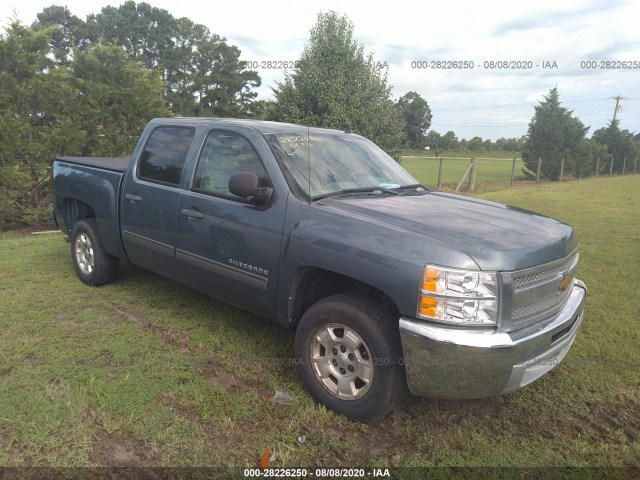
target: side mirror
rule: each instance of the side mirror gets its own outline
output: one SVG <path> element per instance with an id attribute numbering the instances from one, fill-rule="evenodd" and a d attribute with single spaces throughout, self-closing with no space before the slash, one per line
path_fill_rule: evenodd
<path id="1" fill-rule="evenodd" d="M 273 192 L 273 188 L 265 186 L 262 186 L 263 180 L 256 172 L 242 171 L 234 174 L 229 178 L 228 189 L 232 194 L 245 199 L 253 203 L 263 204 L 269 201 Z"/>

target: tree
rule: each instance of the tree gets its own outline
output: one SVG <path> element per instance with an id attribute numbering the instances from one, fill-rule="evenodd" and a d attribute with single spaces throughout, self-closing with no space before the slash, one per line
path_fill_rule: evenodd
<path id="1" fill-rule="evenodd" d="M 35 31 L 14 20 L 0 38 L 0 146 L 0 224 L 20 222 L 37 222 L 45 218 L 49 209 L 48 184 L 50 161 L 54 156 L 79 154 L 84 138 L 84 132 L 73 125 L 70 116 L 76 107 L 76 96 L 67 71 L 55 69 L 53 61 L 49 58 L 50 42 L 56 28 L 51 28 Z"/>
<path id="2" fill-rule="evenodd" d="M 66 7 L 53 6 L 44 9 L 38 16 L 38 21 L 34 23 L 34 28 L 41 29 L 53 25 L 58 27 L 51 40 L 52 51 L 58 65 L 69 65 L 75 51 L 85 51 L 90 45 L 109 44 L 122 47 L 129 58 L 142 64 L 146 69 L 153 70 L 164 82 L 164 95 L 174 113 L 189 116 L 217 115 L 246 117 L 251 116 L 254 109 L 251 105 L 257 95 L 252 89 L 260 86 L 261 80 L 257 72 L 246 69 L 239 60 L 241 51 L 236 47 L 227 43 L 225 38 L 211 33 L 205 26 L 197 24 L 186 18 L 177 19 L 164 9 L 153 7 L 147 3 L 128 0 L 118 7 L 106 6 L 97 15 L 90 15 L 83 21 L 72 15 Z"/>
<path id="3" fill-rule="evenodd" d="M 121 47 L 99 45 L 82 52 L 77 53 L 72 64 L 73 84 L 79 93 L 78 113 L 73 113 L 74 124 L 87 135 L 82 154 L 98 156 L 125 156 L 130 155 L 144 126 L 151 118 L 171 116 L 162 97 L 163 83 L 155 71 L 143 68 L 140 64 L 129 59 Z"/>
<path id="4" fill-rule="evenodd" d="M 311 30 L 309 43 L 305 47 L 296 69 L 290 74 L 286 72 L 284 82 L 278 82 L 273 91 L 277 102 L 270 111 L 270 119 L 333 128 L 350 127 L 354 132 L 369 138 L 398 160 L 400 155 L 400 149 L 404 135 L 404 122 L 391 99 L 390 92 L 391 88 L 387 83 L 386 70 L 375 63 L 372 56 L 365 57 L 362 45 L 353 39 L 353 24 L 344 16 L 340 17 L 335 12 L 319 13 L 317 22 Z"/>
<path id="5" fill-rule="evenodd" d="M 89 20 L 95 22 L 96 29 L 102 42 L 122 46 L 130 58 L 141 63 L 147 68 L 159 67 L 173 46 L 173 37 L 176 25 L 176 20 L 167 10 L 154 7 L 145 2 L 137 3 L 133 0 L 129 0 L 117 7 L 109 6 L 103 7 L 100 13 L 90 16 Z"/>
<path id="6" fill-rule="evenodd" d="M 452 150 L 458 148 L 459 144 L 458 139 L 456 135 L 453 131 L 448 131 L 442 136 L 441 143 L 441 147 L 446 150 Z"/>
<path id="7" fill-rule="evenodd" d="M 130 154 L 144 125 L 152 117 L 169 115 L 162 97 L 162 82 L 154 71 L 145 69 L 128 58 L 122 48 L 115 46 L 97 46 L 74 52 L 67 67 L 51 55 L 53 35 L 59 30 L 56 26 L 33 29 L 14 21 L 0 38 L 0 166 L 0 223 L 37 223 L 47 218 L 50 207 L 49 188 L 50 160 L 59 155 L 88 155 L 121 156 Z"/>
<path id="8" fill-rule="evenodd" d="M 468 149 L 471 151 L 479 151 L 483 149 L 484 145 L 484 143 L 481 137 L 477 136 L 476 136 L 469 140 L 468 145 Z"/>
<path id="9" fill-rule="evenodd" d="M 59 6 L 54 6 L 43 8 L 43 11 L 37 14 L 37 20 L 32 25 L 32 29 L 37 31 L 55 26 L 50 38 L 50 48 L 57 65 L 68 65 L 71 61 L 73 57 L 73 51 L 76 49 L 85 49 L 92 43 L 97 41 L 97 34 L 95 26 L 91 25 L 72 14 L 67 7 Z"/>
<path id="10" fill-rule="evenodd" d="M 417 92 L 410 91 L 399 99 L 396 105 L 404 120 L 405 124 L 404 133 L 405 131 L 405 143 L 409 148 L 416 149 L 422 149 L 426 145 L 425 132 L 430 128 L 432 116 L 431 111 L 426 100 L 421 97 Z"/>
<path id="11" fill-rule="evenodd" d="M 562 157 L 565 161 L 564 172 L 574 171 L 575 164 L 580 152 L 581 146 L 589 127 L 585 127 L 579 119 L 572 116 L 572 112 L 560 105 L 558 89 L 554 87 L 540 104 L 536 106 L 534 115 L 529 125 L 527 138 L 522 151 L 522 158 L 527 169 L 532 172 L 537 171 L 538 159 L 542 159 L 540 171 L 542 177 L 552 180 L 558 180 L 560 173 Z"/>
<path id="12" fill-rule="evenodd" d="M 593 174 L 600 158 L 600 169 L 602 170 L 605 164 L 605 160 L 609 158 L 606 146 L 600 144 L 592 139 L 584 139 L 580 145 L 573 169 L 573 172 L 576 177 L 580 178 L 589 176 Z"/>
<path id="13" fill-rule="evenodd" d="M 598 144 L 606 148 L 606 152 L 609 158 L 614 157 L 613 172 L 622 172 L 624 158 L 630 161 L 638 156 L 640 152 L 638 142 L 634 140 L 634 134 L 626 130 L 620 130 L 619 125 L 619 120 L 612 120 L 607 127 L 596 130 L 593 134 L 592 139 Z M 603 155 L 600 160 L 605 160 Z M 601 166 L 605 163 L 601 161 Z"/>
<path id="14" fill-rule="evenodd" d="M 433 130 L 430 130 L 425 137 L 425 143 L 430 149 L 435 150 L 442 149 L 442 135 L 437 132 Z"/>

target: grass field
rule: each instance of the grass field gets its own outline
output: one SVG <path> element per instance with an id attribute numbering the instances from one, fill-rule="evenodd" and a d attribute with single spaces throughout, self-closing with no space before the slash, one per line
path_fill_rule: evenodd
<path id="1" fill-rule="evenodd" d="M 510 184 L 512 168 L 512 159 L 499 159 L 483 159 L 477 160 L 476 181 L 476 191 L 481 192 L 485 190 L 491 190 L 500 189 Z M 403 157 L 401 163 L 419 182 L 427 186 L 436 187 L 438 182 L 439 159 L 434 157 Z M 469 158 L 444 158 L 443 165 L 442 185 L 455 188 L 463 177 L 470 163 Z M 524 163 L 518 158 L 516 162 L 515 176 L 517 181 L 523 179 L 523 173 Z M 466 190 L 468 182 L 468 177 L 462 185 Z"/>
<path id="2" fill-rule="evenodd" d="M 482 151 L 459 150 L 444 150 L 442 151 L 438 150 L 438 156 L 443 157 L 460 157 L 469 158 L 473 157 L 480 158 L 512 159 L 521 157 L 521 153 L 512 151 L 488 151 L 480 150 Z M 436 158 L 436 150 L 406 150 L 402 152 L 403 156 L 414 157 Z"/>
<path id="3" fill-rule="evenodd" d="M 253 467 L 268 446 L 273 450 L 275 467 L 413 466 L 526 467 L 640 466 L 640 330 L 638 325 L 640 272 L 640 175 L 515 188 L 482 196 L 542 212 L 573 224 L 582 240 L 579 275 L 589 287 L 585 323 L 565 361 L 541 380 L 514 394 L 479 401 L 446 401 L 412 397 L 402 409 L 370 425 L 355 423 L 316 405 L 298 382 L 293 364 L 293 334 L 265 321 L 123 262 L 118 282 L 99 288 L 88 288 L 76 278 L 62 234 L 35 236 L 0 233 L 0 466 L 186 466 Z M 592 478 L 624 477 L 625 471 L 596 470 Z M 292 404 L 281 404 L 272 399 L 278 390 L 292 397 Z M 531 469 L 507 472 L 507 477 L 531 474 Z"/>

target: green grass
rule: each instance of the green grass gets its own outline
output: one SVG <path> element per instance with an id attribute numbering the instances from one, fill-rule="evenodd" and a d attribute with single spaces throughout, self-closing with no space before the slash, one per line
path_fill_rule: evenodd
<path id="1" fill-rule="evenodd" d="M 477 160 L 476 181 L 476 191 L 483 191 L 503 188 L 510 184 L 512 168 L 512 159 L 497 159 L 483 159 Z M 427 186 L 436 187 L 438 182 L 439 159 L 432 157 L 403 157 L 401 163 L 419 182 Z M 447 158 L 443 159 L 442 185 L 454 189 L 462 179 L 471 161 L 467 158 Z M 517 181 L 523 179 L 522 170 L 525 164 L 518 158 L 516 162 L 515 176 Z M 468 182 L 468 176 L 462 186 L 466 189 Z"/>
<path id="2" fill-rule="evenodd" d="M 438 156 L 443 157 L 460 157 L 469 158 L 474 157 L 479 158 L 512 159 L 521 157 L 521 153 L 512 151 L 486 151 L 482 150 L 478 151 L 462 150 L 438 150 Z M 411 157 L 419 157 L 436 158 L 436 150 L 409 150 L 411 149 L 402 151 L 403 158 L 404 156 Z"/>
<path id="3" fill-rule="evenodd" d="M 273 466 L 527 466 L 640 466 L 640 329 L 638 324 L 640 272 L 640 175 L 520 187 L 481 196 L 542 212 L 574 225 L 582 241 L 579 275 L 589 286 L 585 323 L 565 361 L 542 379 L 514 394 L 479 401 L 442 401 L 412 397 L 400 411 L 369 425 L 354 423 L 315 404 L 297 380 L 294 366 L 287 362 L 293 355 L 293 334 L 252 315 L 216 301 L 136 267 L 124 264 L 117 283 L 98 288 L 87 287 L 76 278 L 69 257 L 69 247 L 59 234 L 36 236 L 1 234 L 0 245 L 0 466 L 254 466 L 267 446 L 278 456 Z M 291 405 L 278 405 L 271 400 L 277 389 L 296 399 Z"/>

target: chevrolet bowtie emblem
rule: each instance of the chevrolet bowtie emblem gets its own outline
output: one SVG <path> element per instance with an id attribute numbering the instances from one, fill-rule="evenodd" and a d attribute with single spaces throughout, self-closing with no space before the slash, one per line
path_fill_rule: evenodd
<path id="1" fill-rule="evenodd" d="M 562 291 L 572 284 L 574 278 L 573 275 L 565 275 L 562 279 L 560 283 L 560 291 Z"/>

